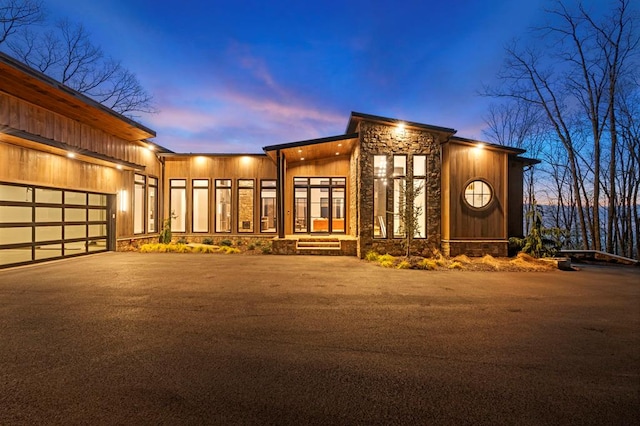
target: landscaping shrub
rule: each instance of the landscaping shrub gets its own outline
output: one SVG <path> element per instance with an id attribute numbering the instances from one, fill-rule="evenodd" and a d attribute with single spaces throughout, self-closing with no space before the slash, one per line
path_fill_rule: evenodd
<path id="1" fill-rule="evenodd" d="M 264 246 L 266 247 L 262 247 L 261 250 L 263 254 L 271 254 L 271 247 L 269 246 Z"/>
<path id="2" fill-rule="evenodd" d="M 395 263 L 395 257 L 389 254 L 385 254 L 378 257 L 378 263 L 383 267 L 393 267 Z"/>
<path id="3" fill-rule="evenodd" d="M 254 244 L 249 244 L 247 248 L 247 250 L 251 250 L 249 251 L 255 250 L 255 248 L 256 248 Z"/>
<path id="4" fill-rule="evenodd" d="M 207 237 L 202 240 L 202 244 L 209 245 L 214 245 L 213 239 Z"/>
<path id="5" fill-rule="evenodd" d="M 411 269 L 411 264 L 410 262 L 406 260 L 403 260 L 397 265 L 397 269 Z"/>
<path id="6" fill-rule="evenodd" d="M 219 242 L 220 246 L 224 246 L 228 247 L 232 246 L 232 241 L 228 239 L 225 239 Z"/>
<path id="7" fill-rule="evenodd" d="M 377 252 L 373 251 L 368 251 L 365 256 L 365 260 L 374 262 L 378 261 L 378 260 L 380 256 Z"/>
<path id="8" fill-rule="evenodd" d="M 418 267 L 421 269 L 428 270 L 433 270 L 437 269 L 438 264 L 437 266 L 435 259 L 426 258 L 424 259 L 418 263 Z"/>
<path id="9" fill-rule="evenodd" d="M 188 244 L 188 242 L 185 237 L 183 237 L 179 238 L 176 242 L 178 244 Z"/>
<path id="10" fill-rule="evenodd" d="M 489 266 L 495 270 L 499 270 L 500 266 L 499 262 L 492 256 L 490 255 L 486 255 L 482 258 L 481 262 L 484 264 Z"/>
<path id="11" fill-rule="evenodd" d="M 462 263 L 458 261 L 454 261 L 448 265 L 448 268 L 451 269 L 464 269 L 464 267 Z"/>

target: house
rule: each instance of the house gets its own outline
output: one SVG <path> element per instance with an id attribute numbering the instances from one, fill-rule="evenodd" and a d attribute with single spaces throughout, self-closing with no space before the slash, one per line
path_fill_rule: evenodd
<path id="1" fill-rule="evenodd" d="M 142 243 L 156 240 L 166 217 L 170 219 L 174 237 L 200 242 L 205 238 L 243 240 L 269 239 L 276 254 L 314 253 L 364 255 L 371 250 L 394 253 L 401 251 L 406 229 L 402 211 L 415 211 L 414 251 L 426 254 L 438 250 L 447 255 L 508 255 L 508 237 L 522 235 L 522 170 L 537 162 L 522 156 L 523 150 L 456 137 L 456 130 L 353 112 L 344 135 L 266 146 L 261 154 L 186 154 L 173 152 L 151 141 L 156 132 L 107 108 L 11 58 L 0 53 L 0 267 L 10 266 L 113 250 L 127 250 Z"/>

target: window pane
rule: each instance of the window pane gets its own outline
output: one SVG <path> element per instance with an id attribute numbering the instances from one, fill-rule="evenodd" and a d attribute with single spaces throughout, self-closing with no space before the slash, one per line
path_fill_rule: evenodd
<path id="1" fill-rule="evenodd" d="M 20 248 L 6 249 L 0 250 L 0 265 L 7 265 L 16 263 L 27 262 L 31 261 L 32 252 L 31 247 L 25 248 Z"/>
<path id="2" fill-rule="evenodd" d="M 87 194 L 78 192 L 65 191 L 64 200 L 65 198 L 65 204 L 87 205 Z"/>
<path id="3" fill-rule="evenodd" d="M 105 239 L 99 239 L 97 240 L 93 240 L 89 242 L 87 248 L 89 252 L 102 251 L 106 250 L 107 248 L 107 240 Z"/>
<path id="4" fill-rule="evenodd" d="M 88 210 L 89 214 L 89 221 L 106 221 L 106 210 L 104 209 L 90 209 Z"/>
<path id="5" fill-rule="evenodd" d="M 387 168 L 386 156 L 374 156 L 374 209 L 373 216 L 374 238 L 386 238 L 387 236 L 386 225 L 387 209 L 386 205 L 387 201 Z"/>
<path id="6" fill-rule="evenodd" d="M 261 191 L 261 232 L 276 232 L 276 196 L 275 181 L 263 181 L 262 184 L 263 189 Z"/>
<path id="7" fill-rule="evenodd" d="M 45 245 L 37 247 L 35 251 L 35 260 L 39 260 L 49 258 L 62 256 L 62 244 L 53 244 L 51 245 Z"/>
<path id="8" fill-rule="evenodd" d="M 68 242 L 64 243 L 64 253 L 66 256 L 78 254 L 87 252 L 86 251 L 86 243 L 85 241 L 82 241 L 78 242 Z"/>
<path id="9" fill-rule="evenodd" d="M 307 188 L 295 188 L 294 209 L 294 219 L 295 217 L 294 230 L 296 232 L 307 232 Z"/>
<path id="10" fill-rule="evenodd" d="M 32 207 L 8 206 L 0 206 L 0 223 L 25 223 L 32 222 Z"/>
<path id="11" fill-rule="evenodd" d="M 45 241 L 55 241 L 62 240 L 62 226 L 39 226 L 35 228 L 36 235 L 35 240 L 36 242 Z"/>
<path id="12" fill-rule="evenodd" d="M 394 179 L 394 189 L 393 212 L 393 237 L 405 237 L 405 224 L 406 204 L 405 183 L 404 179 Z"/>
<path id="13" fill-rule="evenodd" d="M 62 191 L 58 190 L 47 189 L 43 189 L 37 188 L 36 191 L 36 203 L 41 203 L 62 204 Z"/>
<path id="14" fill-rule="evenodd" d="M 492 196 L 492 192 L 490 186 L 485 182 L 478 180 L 469 183 L 465 189 L 464 197 L 466 202 L 471 206 L 476 208 L 480 208 L 485 207 L 491 202 Z"/>
<path id="15" fill-rule="evenodd" d="M 205 179 L 195 179 L 197 180 L 193 180 L 193 187 L 204 188 L 208 188 L 209 184 L 209 181 Z"/>
<path id="16" fill-rule="evenodd" d="M 64 239 L 86 238 L 87 227 L 84 225 L 71 225 L 64 227 Z"/>
<path id="17" fill-rule="evenodd" d="M 106 195 L 100 194 L 89 194 L 89 205 L 94 206 L 106 206 L 107 200 L 107 199 Z"/>
<path id="18" fill-rule="evenodd" d="M 414 196 L 413 205 L 416 222 L 414 232 L 414 238 L 426 238 L 426 202 L 425 179 L 414 179 Z"/>
<path id="19" fill-rule="evenodd" d="M 231 232 L 231 188 L 217 188 L 216 191 L 216 232 Z"/>
<path id="20" fill-rule="evenodd" d="M 424 155 L 414 155 L 413 158 L 413 175 L 416 176 L 426 176 L 426 156 Z"/>
<path id="21" fill-rule="evenodd" d="M 208 232 L 209 228 L 208 226 L 209 210 L 209 189 L 201 187 L 194 187 L 193 192 L 193 232 Z"/>
<path id="22" fill-rule="evenodd" d="M 239 188 L 238 207 L 238 232 L 253 232 L 254 230 L 254 190 L 251 188 Z"/>
<path id="23" fill-rule="evenodd" d="M 62 222 L 62 208 L 56 208 L 36 207 L 36 222 Z"/>
<path id="24" fill-rule="evenodd" d="M 405 176 L 406 174 L 406 156 L 402 155 L 395 155 L 393 158 L 394 163 L 393 174 L 395 176 Z"/>
<path id="25" fill-rule="evenodd" d="M 304 186 L 308 185 L 308 179 L 306 178 L 300 178 L 296 177 L 295 179 L 294 177 L 294 185 L 304 185 Z"/>
<path id="26" fill-rule="evenodd" d="M 345 184 L 345 178 L 335 178 L 333 179 L 332 180 L 332 185 L 337 186 L 344 186 Z"/>
<path id="27" fill-rule="evenodd" d="M 85 209 L 65 208 L 65 222 L 85 222 L 87 219 L 87 210 Z"/>
<path id="28" fill-rule="evenodd" d="M 238 185 L 239 187 L 248 188 L 253 188 L 254 186 L 254 181 L 250 179 L 239 179 L 238 181 Z"/>
<path id="29" fill-rule="evenodd" d="M 157 186 L 149 186 L 148 191 L 148 218 L 148 232 L 153 233 L 157 231 Z"/>
<path id="30" fill-rule="evenodd" d="M 89 225 L 89 237 L 103 237 L 107 235 L 107 228 L 106 224 L 91 224 L 93 225 Z"/>
<path id="31" fill-rule="evenodd" d="M 332 188 L 332 232 L 345 232 L 345 188 Z"/>
<path id="32" fill-rule="evenodd" d="M 177 232 L 186 232 L 186 189 L 182 187 L 174 188 L 172 187 L 170 191 L 170 214 L 172 215 L 171 226 L 172 231 Z"/>
<path id="33" fill-rule="evenodd" d="M 28 187 L 8 185 L 0 185 L 0 201 L 28 202 L 32 202 L 32 188 Z"/>
<path id="34" fill-rule="evenodd" d="M 145 177 L 140 175 L 135 174 L 135 178 L 136 182 L 134 188 L 134 234 L 140 234 L 144 233 L 145 227 L 144 223 L 145 213 Z"/>
<path id="35" fill-rule="evenodd" d="M 31 226 L 27 227 L 0 228 L 0 244 L 4 245 L 9 244 L 30 243 L 32 240 L 32 229 Z"/>

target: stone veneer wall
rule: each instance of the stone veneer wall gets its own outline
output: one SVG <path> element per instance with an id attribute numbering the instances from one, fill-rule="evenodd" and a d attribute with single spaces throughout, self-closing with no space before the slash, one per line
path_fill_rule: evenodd
<path id="1" fill-rule="evenodd" d="M 404 240 L 400 238 L 392 238 L 392 227 L 387 226 L 388 239 L 373 239 L 373 182 L 374 176 L 373 155 L 387 155 L 387 164 L 392 164 L 392 154 L 407 154 L 407 176 L 409 180 L 413 177 L 412 155 L 427 155 L 426 210 L 426 226 L 427 238 L 414 240 L 413 245 L 413 253 L 427 256 L 432 255 L 435 250 L 440 250 L 441 236 L 441 147 L 436 135 L 424 130 L 408 129 L 398 132 L 396 127 L 363 121 L 359 126 L 360 152 L 358 190 L 359 195 L 358 234 L 359 239 L 358 256 L 363 258 L 369 250 L 397 255 L 404 253 L 402 246 Z M 387 210 L 393 205 L 393 190 L 387 189 Z M 388 178 L 391 179 L 391 172 L 388 168 Z"/>

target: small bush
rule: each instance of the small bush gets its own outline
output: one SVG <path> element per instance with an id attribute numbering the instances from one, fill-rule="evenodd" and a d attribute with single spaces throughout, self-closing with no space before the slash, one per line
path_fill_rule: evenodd
<path id="1" fill-rule="evenodd" d="M 440 255 L 434 260 L 437 266 L 442 267 L 447 267 L 449 262 L 448 261 L 447 259 Z"/>
<path id="2" fill-rule="evenodd" d="M 397 269 L 411 269 L 411 264 L 409 261 L 405 260 L 403 260 L 397 265 Z"/>
<path id="3" fill-rule="evenodd" d="M 437 264 L 435 260 L 427 258 L 424 259 L 418 263 L 418 267 L 421 269 L 428 270 L 433 270 L 437 269 Z"/>
<path id="4" fill-rule="evenodd" d="M 254 244 L 249 244 L 247 248 L 247 250 L 251 250 L 249 251 L 255 250 L 255 248 L 256 248 Z"/>
<path id="5" fill-rule="evenodd" d="M 184 237 L 179 238 L 176 242 L 178 244 L 188 244 L 188 242 L 186 238 Z"/>
<path id="6" fill-rule="evenodd" d="M 482 258 L 481 262 L 489 266 L 495 270 L 499 270 L 500 268 L 499 262 L 492 256 L 487 254 Z"/>
<path id="7" fill-rule="evenodd" d="M 448 268 L 451 269 L 464 269 L 464 267 L 462 263 L 458 261 L 453 261 L 452 263 L 448 265 Z"/>
<path id="8" fill-rule="evenodd" d="M 377 252 L 373 251 L 368 251 L 365 256 L 365 260 L 373 262 L 379 261 L 378 260 L 380 256 Z"/>
<path id="9" fill-rule="evenodd" d="M 255 242 L 255 246 L 260 247 L 262 244 L 262 242 L 263 241 L 259 240 Z"/>
<path id="10" fill-rule="evenodd" d="M 464 264 L 468 264 L 472 263 L 472 260 L 467 256 L 463 254 L 464 255 L 459 255 L 455 257 L 452 259 L 454 262 L 458 262 L 464 265 Z"/>
<path id="11" fill-rule="evenodd" d="M 271 254 L 271 247 L 267 246 L 265 246 L 261 248 L 262 253 L 265 254 Z"/>
<path id="12" fill-rule="evenodd" d="M 378 257 L 378 263 L 383 267 L 393 267 L 395 263 L 395 257 L 389 254 L 385 254 Z"/>
<path id="13" fill-rule="evenodd" d="M 233 254 L 240 253 L 240 250 L 237 248 L 226 246 L 222 246 L 218 248 L 218 251 L 225 254 Z"/>
<path id="14" fill-rule="evenodd" d="M 209 245 L 214 245 L 213 239 L 207 237 L 202 240 L 202 244 Z"/>
<path id="15" fill-rule="evenodd" d="M 200 245 L 202 246 L 197 246 L 193 247 L 192 251 L 195 253 L 214 253 L 218 251 L 219 247 L 218 246 L 210 245 Z"/>
<path id="16" fill-rule="evenodd" d="M 219 242 L 220 246 L 232 247 L 232 241 L 228 239 L 225 239 Z"/>

